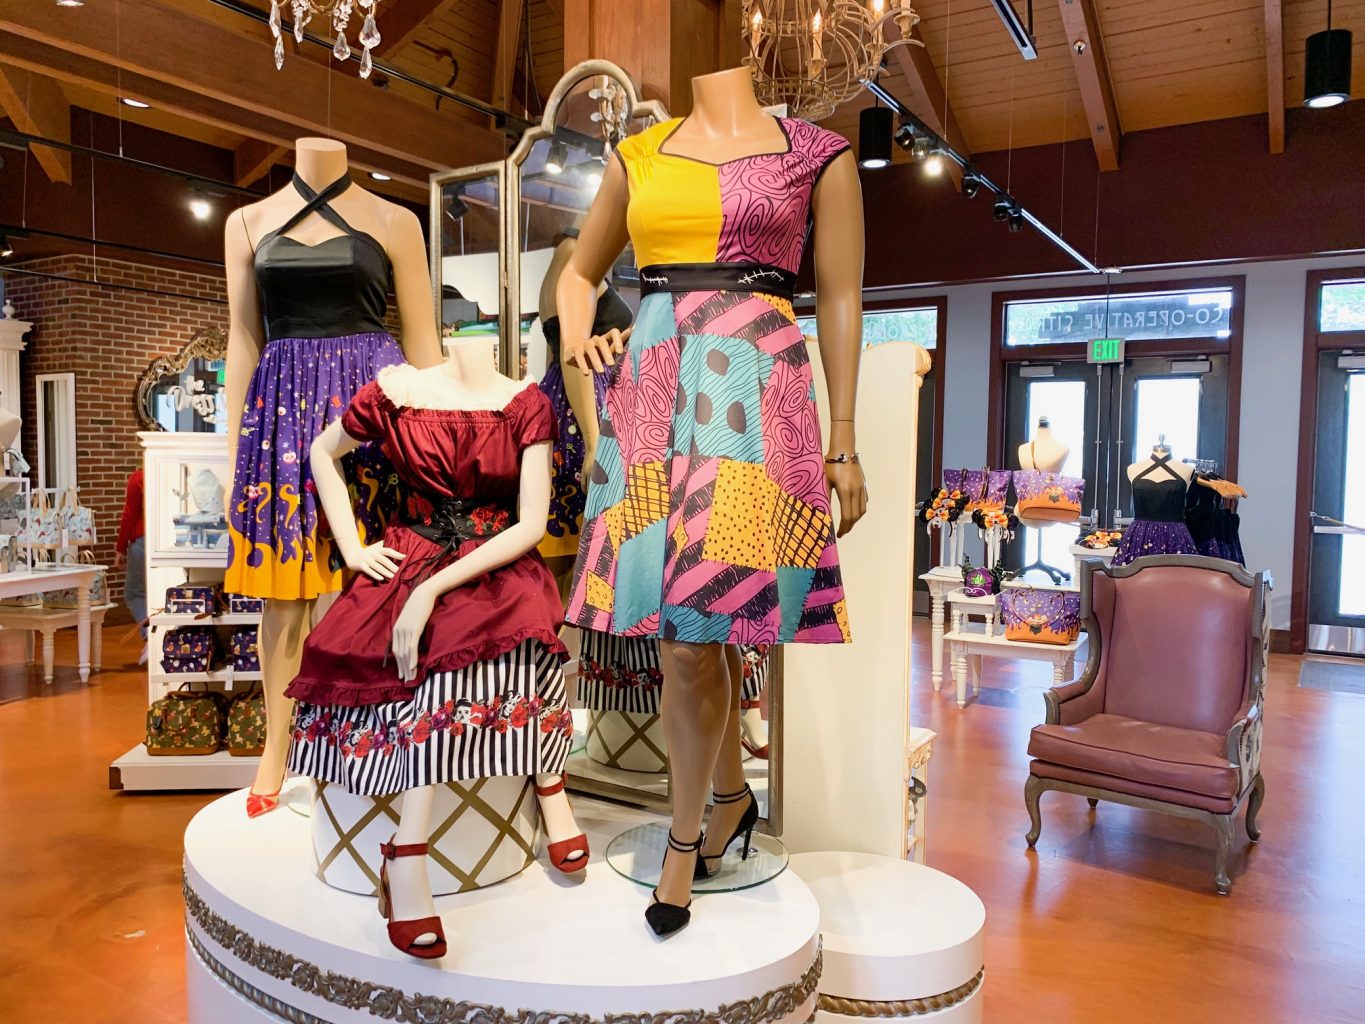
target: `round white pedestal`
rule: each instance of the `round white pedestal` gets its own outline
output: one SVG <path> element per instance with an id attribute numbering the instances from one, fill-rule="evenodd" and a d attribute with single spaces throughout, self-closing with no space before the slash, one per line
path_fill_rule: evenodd
<path id="1" fill-rule="evenodd" d="M 604 711 L 589 709 L 585 751 L 591 759 L 608 767 L 628 771 L 659 774 L 668 772 L 667 748 L 660 715 L 656 713 L 648 714 L 620 711 Z"/>
<path id="2" fill-rule="evenodd" d="M 436 900 L 451 950 L 443 960 L 422 963 L 390 947 L 374 900 L 330 888 L 312 874 L 308 820 L 279 811 L 248 821 L 239 791 L 211 804 L 194 817 L 185 835 L 189 1024 L 260 1024 L 271 1021 L 365 1024 L 391 1019 L 454 1024 L 560 1018 L 591 1024 L 619 1015 L 672 1017 L 679 1024 L 721 1024 L 720 1009 L 739 1003 L 745 1024 L 804 1024 L 813 1014 L 820 968 L 819 909 L 809 888 L 790 871 L 754 890 L 697 897 L 692 925 L 665 941 L 656 940 L 642 919 L 649 893 L 615 874 L 601 857 L 612 836 L 653 816 L 581 798 L 575 801 L 576 817 L 588 833 L 595 857 L 582 878 L 569 880 L 542 862 L 500 885 Z"/>
<path id="3" fill-rule="evenodd" d="M 930 1020 L 944 1024 L 978 1024 L 983 1018 L 982 989 L 984 978 L 984 905 L 968 887 L 945 873 L 914 863 L 870 854 L 850 853 L 805 853 L 791 856 L 789 874 L 797 874 L 807 883 L 820 905 L 824 946 L 824 962 L 816 1021 L 822 1024 L 847 1024 L 868 1018 Z"/>
<path id="4" fill-rule="evenodd" d="M 433 895 L 463 892 L 500 882 L 524 870 L 536 857 L 539 815 L 531 777 L 506 776 L 447 783 L 437 787 L 432 807 L 429 872 Z M 390 840 L 399 822 L 403 796 L 359 797 L 336 785 L 309 779 L 312 796 L 310 827 L 317 877 L 328 884 L 350 892 L 373 897 L 378 891 L 380 863 L 379 844 Z"/>

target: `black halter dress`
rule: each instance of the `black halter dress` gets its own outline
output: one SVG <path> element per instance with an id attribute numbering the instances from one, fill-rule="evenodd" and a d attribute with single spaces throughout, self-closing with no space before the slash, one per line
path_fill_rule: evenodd
<path id="1" fill-rule="evenodd" d="M 1172 554 L 1198 554 L 1197 549 L 1184 519 L 1187 481 L 1170 467 L 1171 454 L 1152 458 L 1152 462 L 1131 481 L 1135 519 L 1125 530 L 1113 560 L 1113 565 L 1125 565 L 1142 556 Z"/>

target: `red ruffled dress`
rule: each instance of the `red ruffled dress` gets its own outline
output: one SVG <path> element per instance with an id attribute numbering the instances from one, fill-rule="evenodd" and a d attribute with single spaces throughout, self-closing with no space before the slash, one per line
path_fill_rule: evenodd
<path id="1" fill-rule="evenodd" d="M 410 592 L 424 579 L 515 523 L 523 450 L 555 438 L 551 404 L 533 383 L 501 410 L 458 410 L 421 404 L 425 392 L 416 369 L 405 365 L 387 369 L 356 394 L 342 420 L 346 433 L 360 441 L 381 441 L 404 487 L 400 513 L 386 528 L 385 544 L 404 553 L 397 576 L 385 582 L 356 574 L 306 641 L 300 673 L 285 692 L 298 700 L 289 767 L 365 795 L 380 795 L 457 779 L 562 771 L 573 736 L 561 667 L 567 653 L 558 637 L 563 613 L 555 581 L 536 551 L 441 595 L 426 627 L 416 681 L 400 681 L 390 648 L 393 626 Z"/>

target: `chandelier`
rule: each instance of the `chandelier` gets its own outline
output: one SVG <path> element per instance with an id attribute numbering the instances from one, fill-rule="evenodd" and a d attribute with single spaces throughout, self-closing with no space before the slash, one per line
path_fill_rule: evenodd
<path id="1" fill-rule="evenodd" d="M 314 16 L 330 19 L 332 28 L 336 33 L 332 54 L 338 61 L 346 61 L 352 53 L 346 34 L 355 6 L 366 13 L 357 41 L 363 49 L 359 73 L 362 78 L 369 78 L 373 65 L 370 51 L 382 41 L 374 18 L 380 0 L 271 0 L 269 25 L 275 41 L 274 60 L 277 69 L 282 69 L 285 55 L 281 9 L 283 2 L 290 5 L 293 22 L 293 33 L 297 42 L 303 42 L 305 27 Z"/>
<path id="2" fill-rule="evenodd" d="M 828 117 L 837 107 L 856 96 L 880 71 L 885 54 L 896 46 L 924 44 L 910 36 L 920 18 L 909 0 L 743 0 L 743 29 L 747 37 L 748 53 L 743 63 L 752 69 L 756 94 L 764 105 L 786 104 L 790 115 L 815 121 Z M 888 43 L 885 33 L 889 22 L 899 28 L 899 38 Z"/>

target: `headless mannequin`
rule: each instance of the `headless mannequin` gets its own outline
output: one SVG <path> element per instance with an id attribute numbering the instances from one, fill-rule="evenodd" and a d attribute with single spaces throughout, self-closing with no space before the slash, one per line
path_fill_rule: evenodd
<path id="1" fill-rule="evenodd" d="M 1129 466 L 1126 471 L 1129 481 L 1133 482 L 1142 474 L 1157 464 L 1159 460 L 1171 455 L 1171 448 L 1163 443 L 1159 443 L 1153 447 L 1151 456 L 1137 461 Z M 1146 479 L 1158 481 L 1171 478 L 1166 475 L 1165 470 L 1170 470 L 1189 486 L 1194 474 L 1194 466 L 1172 459 L 1163 463 L 1163 467 L 1148 473 Z"/>
<path id="2" fill-rule="evenodd" d="M 255 243 L 302 208 L 306 201 L 291 184 L 228 218 L 225 234 L 225 260 L 230 318 L 226 381 L 228 421 L 229 465 L 235 465 L 245 395 L 266 343 L 255 276 Z M 394 286 L 403 327 L 402 348 L 408 361 L 422 368 L 442 361 L 432 304 L 426 247 L 418 219 L 409 211 L 353 185 L 331 203 L 347 222 L 381 242 L 392 265 Z M 298 672 L 304 639 L 330 603 L 330 594 L 313 601 L 267 599 L 262 619 L 259 640 L 266 703 L 267 737 L 251 792 L 263 794 L 277 793 L 284 776 L 294 704 L 283 692 Z M 343 144 L 329 139 L 305 138 L 296 141 L 295 172 L 317 192 L 348 173 L 347 152 Z M 302 244 L 313 245 L 340 234 L 341 230 L 314 213 L 287 233 Z"/>
<path id="3" fill-rule="evenodd" d="M 547 441 L 530 447 L 522 454 L 517 523 L 425 580 L 414 589 L 395 622 L 392 646 L 400 678 L 410 682 L 416 678 L 420 641 L 439 596 L 531 552 L 543 537 L 549 512 L 551 444 Z M 334 528 L 336 542 L 349 568 L 377 579 L 392 578 L 402 554 L 379 543 L 362 545 L 340 460 L 360 444 L 346 434 L 338 419 L 316 439 L 311 452 L 319 497 Z M 421 373 L 421 386 L 442 394 L 441 406 L 469 410 L 502 410 L 526 385 L 526 381 L 515 381 L 498 373 L 494 361 L 488 358 L 487 340 L 475 337 L 447 342 L 448 360 Z M 387 862 L 395 919 L 412 920 L 435 915 L 425 857 L 407 857 Z M 396 845 L 428 843 L 435 786 L 404 791 Z M 551 839 L 578 833 L 566 795 L 540 799 L 542 816 Z M 559 775 L 540 774 L 536 781 L 541 787 L 557 782 Z M 417 938 L 417 944 L 430 944 L 437 936 L 427 933 Z"/>
<path id="4" fill-rule="evenodd" d="M 1020 469 L 1059 473 L 1069 454 L 1069 448 L 1057 440 L 1052 433 L 1049 420 L 1045 417 L 1040 417 L 1036 431 L 1032 440 L 1019 446 L 1018 453 Z"/>
<path id="5" fill-rule="evenodd" d="M 661 710 L 671 766 L 672 834 L 684 843 L 694 840 L 701 830 L 709 788 L 720 794 L 743 790 L 745 783 L 741 761 L 739 705 L 741 674 L 738 650 L 734 646 L 660 641 L 664 681 Z M 812 209 L 815 226 L 814 258 L 818 282 L 817 317 L 820 351 L 829 393 L 830 457 L 855 453 L 854 415 L 861 340 L 861 296 L 864 241 L 861 195 L 854 157 L 846 151 L 831 163 L 814 190 Z M 590 340 L 597 287 L 628 241 L 626 214 L 629 188 L 619 160 L 608 163 L 602 184 L 582 228 L 579 242 L 560 278 L 557 299 L 565 359 L 583 373 L 603 372 L 623 350 L 625 337 L 616 331 Z M 781 129 L 758 105 L 748 68 L 736 68 L 692 79 L 693 110 L 667 141 L 667 152 L 718 164 L 744 156 L 781 151 L 786 141 Z M 846 533 L 865 512 L 867 497 L 862 471 L 855 462 L 824 465 L 828 484 L 839 496 L 839 537 Z M 695 858 L 674 855 L 666 859 L 657 892 L 657 900 L 678 906 L 688 904 Z M 712 813 L 704 855 L 716 855 L 745 810 L 744 802 L 718 805 Z"/>

